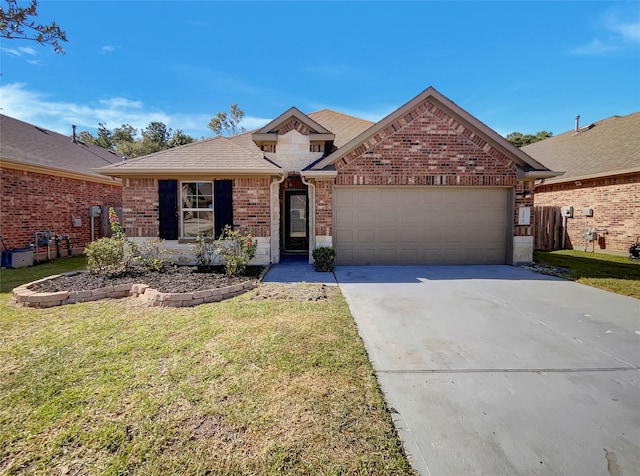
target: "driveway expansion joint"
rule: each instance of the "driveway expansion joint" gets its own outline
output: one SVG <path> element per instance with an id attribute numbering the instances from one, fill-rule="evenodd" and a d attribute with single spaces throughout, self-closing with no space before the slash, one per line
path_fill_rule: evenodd
<path id="1" fill-rule="evenodd" d="M 593 372 L 639 371 L 640 367 L 636 366 L 627 366 L 623 367 L 585 368 L 546 368 L 528 369 L 524 368 L 486 369 L 408 369 L 404 370 L 400 369 L 388 369 L 376 370 L 376 373 L 393 374 L 452 374 L 475 373 L 570 373 Z"/>

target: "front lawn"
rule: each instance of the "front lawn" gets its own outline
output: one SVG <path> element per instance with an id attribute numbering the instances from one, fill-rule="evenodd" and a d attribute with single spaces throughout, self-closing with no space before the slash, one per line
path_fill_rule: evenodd
<path id="1" fill-rule="evenodd" d="M 534 261 L 539 264 L 544 264 L 557 267 L 567 268 L 571 272 L 561 275 L 577 282 L 616 293 L 634 297 L 640 299 L 640 261 L 632 261 L 628 257 L 607 254 L 587 252 L 576 250 L 561 250 L 549 252 L 538 251 L 534 252 Z"/>
<path id="2" fill-rule="evenodd" d="M 268 300 L 253 292 L 223 302 L 182 309 L 141 307 L 126 299 L 91 302 L 44 309 L 16 307 L 8 293 L 0 294 L 0 474 L 210 474 L 214 475 L 347 474 L 413 474 L 403 452 L 360 339 L 343 297 L 336 288 L 327 299 L 312 302 L 278 299 Z M 19 284 L 13 270 L 2 270 L 3 289 L 10 287 L 5 279 Z M 23 282 L 36 279 L 37 266 Z"/>

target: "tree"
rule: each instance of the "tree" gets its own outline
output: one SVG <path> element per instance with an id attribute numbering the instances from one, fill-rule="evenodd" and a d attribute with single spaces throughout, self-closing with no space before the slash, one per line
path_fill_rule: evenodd
<path id="1" fill-rule="evenodd" d="M 116 128 L 112 131 L 108 129 L 105 123 L 99 123 L 96 137 L 87 131 L 81 131 L 77 137 L 82 141 L 115 151 L 119 155 L 133 158 L 193 142 L 195 139 L 180 130 L 174 132 L 162 122 L 154 121 L 141 131 L 141 137 L 138 136 L 138 131 L 133 126 L 126 124 Z"/>
<path id="2" fill-rule="evenodd" d="M 31 0 L 29 6 L 25 7 L 19 7 L 16 0 L 5 0 L 7 6 L 0 6 L 0 37 L 8 39 L 20 39 L 34 41 L 42 45 L 49 44 L 53 46 L 56 53 L 64 54 L 64 51 L 59 42 L 67 42 L 66 33 L 54 22 L 48 25 L 37 24 L 34 19 L 37 15 L 37 0 Z"/>
<path id="3" fill-rule="evenodd" d="M 244 116 L 244 112 L 239 108 L 237 104 L 231 104 L 230 106 L 229 115 L 225 112 L 220 112 L 216 113 L 216 116 L 211 119 L 208 126 L 217 136 L 223 135 L 225 133 L 232 136 L 245 131 L 244 127 L 237 127 Z"/>
<path id="4" fill-rule="evenodd" d="M 554 135 L 552 132 L 544 131 L 540 131 L 534 135 L 530 134 L 523 134 L 520 132 L 514 132 L 507 134 L 506 139 L 510 142 L 518 147 L 520 147 L 543 140 Z"/>

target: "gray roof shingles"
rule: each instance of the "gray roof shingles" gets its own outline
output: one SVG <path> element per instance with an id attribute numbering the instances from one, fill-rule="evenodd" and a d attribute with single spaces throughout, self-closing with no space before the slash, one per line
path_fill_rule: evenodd
<path id="1" fill-rule="evenodd" d="M 564 175 L 551 179 L 545 180 L 545 183 L 554 183 L 573 180 L 583 177 L 604 176 L 615 175 L 621 172 L 640 171 L 640 111 L 624 116 L 614 116 L 595 122 L 592 128 L 585 128 L 578 132 L 574 130 L 522 147 L 523 151 L 552 170 L 564 171 Z"/>
<path id="2" fill-rule="evenodd" d="M 106 149 L 79 141 L 73 142 L 72 138 L 13 118 L 5 115 L 0 114 L 0 158 L 4 161 L 10 161 L 33 166 L 86 175 L 104 179 L 104 176 L 94 171 L 93 169 L 122 161 L 122 157 Z"/>

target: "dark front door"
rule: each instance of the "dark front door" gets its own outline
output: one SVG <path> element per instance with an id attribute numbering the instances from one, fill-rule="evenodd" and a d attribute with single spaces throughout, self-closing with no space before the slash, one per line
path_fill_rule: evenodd
<path id="1" fill-rule="evenodd" d="M 284 241 L 285 251 L 308 251 L 308 199 L 306 190 L 285 190 L 285 194 L 284 198 L 285 202 L 285 226 Z"/>

